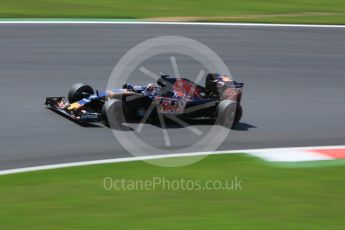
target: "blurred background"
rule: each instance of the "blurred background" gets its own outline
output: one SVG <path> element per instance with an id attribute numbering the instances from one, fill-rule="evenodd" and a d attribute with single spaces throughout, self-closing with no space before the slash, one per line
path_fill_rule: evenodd
<path id="1" fill-rule="evenodd" d="M 118 21 L 187 21 L 322 24 L 345 24 L 345 0 L 116 0 L 0 0 L 0 171 L 17 168 L 115 158 L 131 157 L 106 128 L 87 128 L 81 127 L 47 110 L 43 104 L 46 96 L 64 96 L 75 82 L 84 82 L 98 89 L 104 89 L 114 65 L 130 49 L 141 42 L 154 37 L 167 35 L 182 36 L 198 40 L 216 52 L 228 66 L 235 79 L 246 84 L 243 99 L 244 114 L 240 130 L 233 130 L 219 150 L 303 146 L 340 145 L 345 143 L 345 31 L 343 27 L 293 27 L 162 25 L 120 24 L 38 24 L 5 23 L 33 19 L 39 21 L 84 19 Z M 67 168 L 0 176 L 0 229 L 163 229 L 343 229 L 345 225 L 345 160 L 279 163 L 271 163 L 241 153 L 210 156 L 195 164 L 176 168 L 159 167 L 143 162 L 132 162 Z M 104 178 L 144 181 L 159 176 L 171 181 L 183 178 L 204 184 L 209 180 L 227 181 L 236 178 L 242 181 L 240 190 L 165 190 L 160 186 L 154 189 L 106 190 L 103 185 Z M 157 57 L 143 64 L 154 72 L 173 72 L 168 57 Z M 200 69 L 199 65 L 179 55 L 177 60 L 183 76 L 194 77 Z M 160 127 L 149 127 L 148 131 L 157 130 L 157 134 L 145 133 L 147 141 L 158 146 L 163 145 Z M 189 144 L 191 137 L 175 130 L 174 142 L 180 145 Z M 144 84 L 148 81 L 137 71 L 131 80 L 136 84 Z"/>

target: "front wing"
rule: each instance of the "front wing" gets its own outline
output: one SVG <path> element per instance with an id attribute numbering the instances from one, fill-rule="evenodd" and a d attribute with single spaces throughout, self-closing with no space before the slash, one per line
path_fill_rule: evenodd
<path id="1" fill-rule="evenodd" d="M 77 115 L 72 111 L 74 110 L 68 110 L 69 105 L 70 105 L 66 97 L 47 97 L 45 101 L 45 104 L 47 107 L 49 109 L 79 124 L 86 124 L 92 122 L 98 122 L 102 119 L 100 119 L 100 114 L 96 113 L 88 113 L 90 112 L 81 113 Z"/>

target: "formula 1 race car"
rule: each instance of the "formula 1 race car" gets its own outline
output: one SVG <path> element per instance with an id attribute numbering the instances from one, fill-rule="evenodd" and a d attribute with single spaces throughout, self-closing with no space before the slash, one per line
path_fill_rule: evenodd
<path id="1" fill-rule="evenodd" d="M 47 97 L 45 103 L 46 106 L 52 110 L 63 115 L 76 122 L 81 124 L 99 122 L 106 124 L 111 120 L 115 120 L 120 124 L 131 118 L 140 121 L 145 118 L 148 120 L 156 120 L 162 115 L 165 117 L 179 117 L 184 119 L 207 118 L 217 119 L 218 123 L 229 128 L 238 123 L 242 116 L 242 108 L 240 104 L 242 95 L 243 83 L 234 82 L 230 77 L 219 74 L 207 74 L 204 87 L 184 78 L 175 78 L 165 74 L 162 74 L 156 83 L 151 83 L 145 86 L 137 86 L 126 84 L 120 89 L 111 89 L 103 91 L 95 91 L 88 85 L 80 83 L 73 85 L 68 94 L 68 97 Z"/>

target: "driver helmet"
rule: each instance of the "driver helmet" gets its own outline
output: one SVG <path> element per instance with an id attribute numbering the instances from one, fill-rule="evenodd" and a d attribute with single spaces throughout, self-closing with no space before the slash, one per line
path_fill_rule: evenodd
<path id="1" fill-rule="evenodd" d="M 157 93 L 160 91 L 160 86 L 157 84 L 153 83 L 149 83 L 145 88 L 145 90 L 146 92 Z"/>

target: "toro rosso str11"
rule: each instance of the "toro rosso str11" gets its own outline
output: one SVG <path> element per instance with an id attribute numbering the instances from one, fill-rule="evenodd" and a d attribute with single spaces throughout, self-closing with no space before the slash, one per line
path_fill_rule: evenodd
<path id="1" fill-rule="evenodd" d="M 187 79 L 171 77 L 165 74 L 162 74 L 156 83 L 151 83 L 145 86 L 137 86 L 126 84 L 120 89 L 111 89 L 103 91 L 95 91 L 88 85 L 80 83 L 73 85 L 68 94 L 68 97 L 47 97 L 45 103 L 47 107 L 81 124 L 85 124 L 97 122 L 108 124 L 110 120 L 116 120 L 119 124 L 131 118 L 137 119 L 139 121 L 146 117 L 147 119 L 156 120 L 161 115 L 168 117 L 177 116 L 184 119 L 207 118 L 216 119 L 219 124 L 230 128 L 239 122 L 242 116 L 241 97 L 242 95 L 243 83 L 234 82 L 230 77 L 219 74 L 207 74 L 205 81 L 205 86 L 199 85 Z"/>

